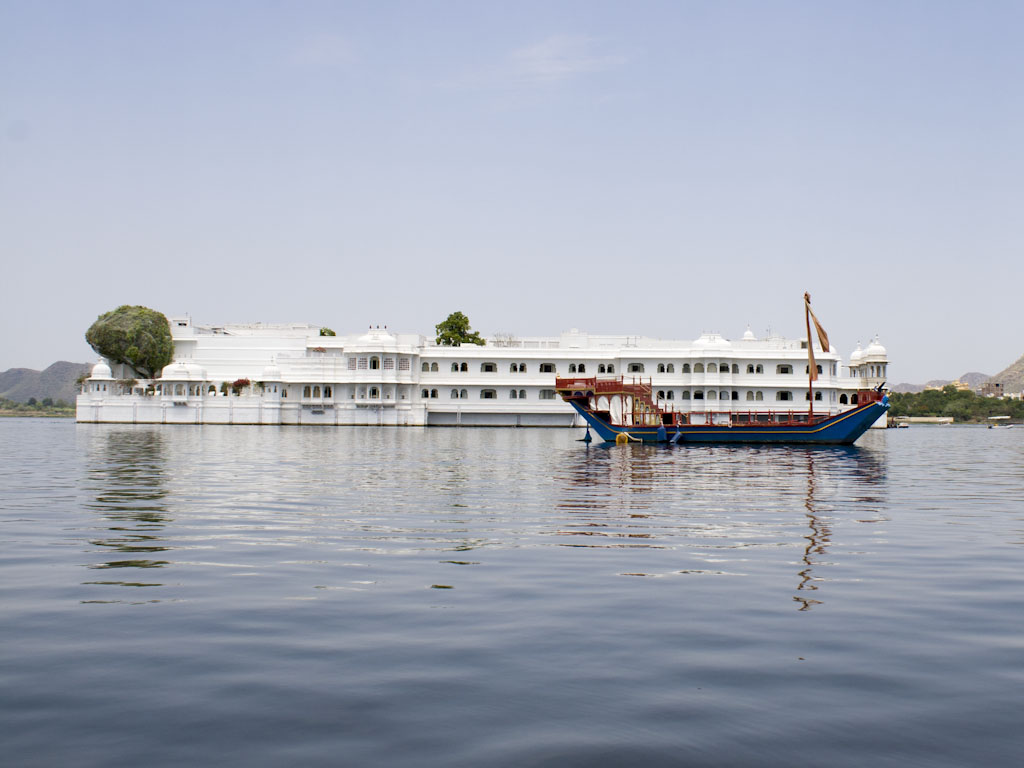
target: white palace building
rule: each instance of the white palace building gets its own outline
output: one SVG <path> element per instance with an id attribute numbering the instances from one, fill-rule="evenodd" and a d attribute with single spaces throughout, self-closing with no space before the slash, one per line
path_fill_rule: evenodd
<path id="1" fill-rule="evenodd" d="M 153 381 L 134 381 L 130 369 L 101 360 L 94 366 L 77 399 L 77 421 L 100 423 L 447 426 L 570 426 L 578 424 L 575 412 L 555 394 L 555 375 L 620 376 L 649 379 L 660 405 L 682 411 L 732 412 L 807 411 L 809 395 L 806 339 L 756 338 L 750 330 L 733 342 L 713 332 L 692 341 L 669 341 L 644 337 L 591 335 L 573 329 L 557 337 L 488 339 L 486 345 L 439 346 L 422 335 L 394 333 L 379 326 L 357 336 L 321 336 L 319 326 L 291 324 L 194 325 L 188 316 L 169 319 L 175 348 L 175 360 Z M 866 349 L 857 348 L 846 366 L 834 349 L 815 352 L 820 376 L 813 386 L 815 413 L 836 413 L 854 405 L 857 391 L 881 385 L 886 379 L 887 353 L 876 338 Z"/>

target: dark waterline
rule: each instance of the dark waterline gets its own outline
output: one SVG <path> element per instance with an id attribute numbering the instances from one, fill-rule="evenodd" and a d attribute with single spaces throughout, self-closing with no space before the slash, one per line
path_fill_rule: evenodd
<path id="1" fill-rule="evenodd" d="M 642 765 L 738 766 L 1017 766 L 1024 755 L 1019 723 L 1024 694 L 1024 430 L 928 428 L 869 433 L 854 447 L 585 447 L 570 430 L 166 427 L 79 426 L 61 419 L 0 419 L 0 662 L 4 766 L 204 765 L 543 766 Z"/>

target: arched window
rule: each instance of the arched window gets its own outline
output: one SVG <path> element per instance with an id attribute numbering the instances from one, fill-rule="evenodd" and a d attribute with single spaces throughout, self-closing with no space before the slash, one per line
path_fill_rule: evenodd
<path id="1" fill-rule="evenodd" d="M 691 367 L 689 363 L 684 363 L 682 367 L 682 373 L 687 374 L 691 373 Z"/>
<path id="2" fill-rule="evenodd" d="M 696 400 L 703 400 L 704 398 L 704 392 L 700 390 L 695 390 L 693 394 L 693 399 Z"/>
<path id="3" fill-rule="evenodd" d="M 754 368 L 753 364 L 748 364 L 746 368 L 746 373 L 749 374 L 753 374 L 754 372 Z"/>
<path id="4" fill-rule="evenodd" d="M 423 399 L 429 398 L 429 391 L 426 389 L 422 389 L 421 392 L 421 398 L 425 398 Z"/>
<path id="5" fill-rule="evenodd" d="M 819 389 L 819 391 L 815 392 L 815 401 L 822 401 L 822 393 Z"/>
<path id="6" fill-rule="evenodd" d="M 539 369 L 540 373 L 555 373 L 555 367 L 553 363 L 541 363 Z"/>
<path id="7" fill-rule="evenodd" d="M 211 384 L 207 390 L 208 394 L 216 395 L 216 389 L 215 385 Z"/>
<path id="8" fill-rule="evenodd" d="M 776 394 L 776 401 L 792 401 L 792 392 L 788 391 L 778 391 Z"/>
<path id="9" fill-rule="evenodd" d="M 451 371 L 454 372 L 458 372 L 459 368 L 458 363 L 453 362 L 451 365 Z"/>
<path id="10" fill-rule="evenodd" d="M 716 391 L 712 390 L 708 390 L 706 393 L 706 399 L 711 400 L 715 400 L 717 396 L 717 395 Z"/>
<path id="11" fill-rule="evenodd" d="M 437 398 L 439 397 L 439 393 L 437 389 L 436 388 L 431 390 L 430 396 L 432 399 Z"/>
<path id="12" fill-rule="evenodd" d="M 848 397 L 845 393 L 840 395 L 839 400 L 840 404 L 848 404 L 849 400 L 848 401 Z"/>
<path id="13" fill-rule="evenodd" d="M 518 394 L 516 389 L 511 389 L 509 393 L 509 398 L 512 399 L 517 399 Z"/>
<path id="14" fill-rule="evenodd" d="M 657 372 L 660 373 L 665 373 L 665 366 L 663 363 L 659 363 L 657 367 Z"/>
<path id="15" fill-rule="evenodd" d="M 598 373 L 605 373 L 606 369 L 604 364 L 599 364 L 598 367 Z"/>
<path id="16" fill-rule="evenodd" d="M 569 373 L 576 373 L 577 371 L 577 367 L 575 363 L 571 363 L 569 366 Z"/>
<path id="17" fill-rule="evenodd" d="M 718 373 L 718 366 L 714 362 L 707 364 L 707 373 Z"/>
<path id="18" fill-rule="evenodd" d="M 644 363 L 629 363 L 627 370 L 630 373 L 644 373 Z"/>
<path id="19" fill-rule="evenodd" d="M 315 386 L 313 390 L 313 397 L 316 398 L 320 398 L 321 396 L 321 390 L 319 386 Z"/>
<path id="20" fill-rule="evenodd" d="M 481 372 L 490 373 L 494 373 L 497 371 L 497 367 L 495 363 L 491 362 L 486 362 L 481 364 Z"/>
<path id="21" fill-rule="evenodd" d="M 667 393 L 667 399 L 670 400 L 674 400 L 674 391 L 670 389 Z"/>
<path id="22" fill-rule="evenodd" d="M 785 364 L 778 364 L 777 367 L 777 374 L 792 374 L 792 366 Z"/>
<path id="23" fill-rule="evenodd" d="M 519 392 L 519 399 L 526 399 L 526 390 L 524 389 L 520 389 Z"/>
<path id="24" fill-rule="evenodd" d="M 752 401 L 754 400 L 754 396 L 752 391 L 747 391 L 746 394 L 746 400 L 748 401 Z"/>
<path id="25" fill-rule="evenodd" d="M 611 374 L 615 372 L 615 368 L 614 364 L 608 364 L 607 369 L 607 373 Z"/>
<path id="26" fill-rule="evenodd" d="M 375 370 L 380 369 L 380 360 L 377 356 L 372 356 L 369 361 L 370 369 Z"/>
<path id="27" fill-rule="evenodd" d="M 459 393 L 457 389 L 452 389 L 450 395 L 451 399 L 458 399 L 459 397 Z"/>
<path id="28" fill-rule="evenodd" d="M 578 373 L 585 373 L 586 371 L 585 364 L 581 363 L 580 362 L 577 369 Z"/>
<path id="29" fill-rule="evenodd" d="M 759 364 L 756 367 L 756 373 L 758 374 L 762 374 L 763 372 L 763 366 Z"/>
<path id="30" fill-rule="evenodd" d="M 423 362 L 421 368 L 422 372 L 429 372 L 430 368 L 428 362 Z"/>
<path id="31" fill-rule="evenodd" d="M 669 373 L 673 373 L 675 372 L 674 365 L 673 363 L 668 363 L 666 366 L 666 372 Z"/>
<path id="32" fill-rule="evenodd" d="M 311 396 L 311 387 L 307 384 L 303 389 L 303 397 L 306 398 L 310 398 Z"/>
<path id="33" fill-rule="evenodd" d="M 516 363 L 511 363 L 510 366 L 510 372 L 514 373 L 518 372 L 518 364 Z"/>
<path id="34" fill-rule="evenodd" d="M 331 386 L 325 386 L 324 389 L 324 396 L 325 398 L 329 398 L 333 396 L 333 391 Z"/>
<path id="35" fill-rule="evenodd" d="M 740 399 L 739 396 L 739 392 L 737 391 L 732 391 L 731 394 L 731 398 L 733 401 L 737 401 Z"/>
<path id="36" fill-rule="evenodd" d="M 850 404 L 855 405 L 859 404 L 858 403 L 858 396 L 856 393 L 851 396 L 850 400 Z"/>
<path id="37" fill-rule="evenodd" d="M 369 391 L 369 397 L 372 399 L 378 399 L 380 396 L 379 389 L 376 387 L 371 387 Z"/>
<path id="38" fill-rule="evenodd" d="M 703 363 L 695 363 L 693 370 L 694 373 L 705 373 L 705 368 Z"/>
<path id="39" fill-rule="evenodd" d="M 480 399 L 496 399 L 497 395 L 495 389 L 482 389 L 480 392 Z"/>
<path id="40" fill-rule="evenodd" d="M 688 390 L 683 390 L 681 394 L 681 399 L 685 400 L 689 400 L 691 396 L 690 395 L 690 391 Z"/>
<path id="41" fill-rule="evenodd" d="M 431 364 L 431 372 L 438 372 L 439 368 L 438 367 L 438 363 L 434 362 L 432 363 Z"/>
<path id="42" fill-rule="evenodd" d="M 459 395 L 460 399 L 464 399 L 468 398 L 468 393 L 466 389 L 461 389 Z"/>
<path id="43" fill-rule="evenodd" d="M 816 370 L 819 375 L 823 373 L 823 370 L 821 365 L 816 365 Z M 809 365 L 805 365 L 805 374 L 809 374 Z"/>
<path id="44" fill-rule="evenodd" d="M 731 372 L 734 374 L 739 374 L 739 367 L 737 364 L 733 364 L 732 367 Z"/>
<path id="45" fill-rule="evenodd" d="M 556 399 L 557 394 L 555 390 L 551 389 L 542 389 L 539 393 L 539 399 L 544 400 L 552 400 Z"/>
<path id="46" fill-rule="evenodd" d="M 468 363 L 464 362 L 462 362 L 460 366 L 460 372 L 468 372 Z"/>
<path id="47" fill-rule="evenodd" d="M 657 390 L 656 398 L 659 399 L 665 399 L 665 394 L 664 390 L 659 390 L 658 392 Z"/>
<path id="48" fill-rule="evenodd" d="M 758 390 L 755 394 L 755 400 L 758 401 L 763 401 L 763 392 Z"/>

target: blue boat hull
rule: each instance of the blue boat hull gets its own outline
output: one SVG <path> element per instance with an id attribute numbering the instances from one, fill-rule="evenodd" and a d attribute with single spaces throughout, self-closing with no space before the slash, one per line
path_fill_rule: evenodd
<path id="1" fill-rule="evenodd" d="M 569 401 L 597 434 L 606 441 L 613 443 L 620 434 L 627 434 L 629 438 L 646 442 L 739 443 L 829 444 L 835 445 L 852 444 L 883 414 L 890 408 L 886 398 L 879 402 L 870 403 L 833 416 L 814 424 L 760 424 L 715 426 L 711 425 L 681 425 L 677 431 L 675 427 L 628 427 L 612 425 L 599 418 L 575 401 Z"/>

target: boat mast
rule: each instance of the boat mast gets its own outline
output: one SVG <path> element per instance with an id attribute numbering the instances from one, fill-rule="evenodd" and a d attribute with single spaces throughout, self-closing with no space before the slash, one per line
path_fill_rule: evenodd
<path id="1" fill-rule="evenodd" d="M 810 297 L 807 291 L 804 295 L 805 305 L 805 319 L 808 356 L 809 402 L 808 421 L 813 422 L 813 405 L 814 399 L 813 386 L 813 382 L 816 377 L 816 365 L 813 352 L 813 343 L 810 330 Z"/>

